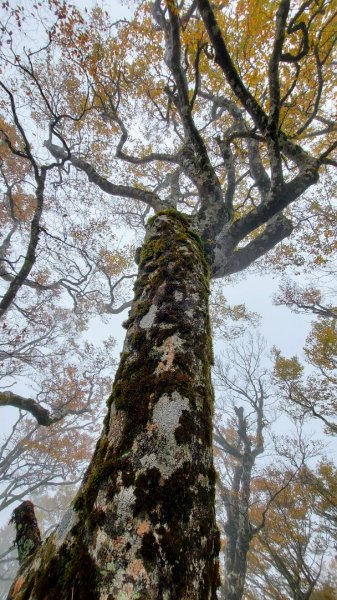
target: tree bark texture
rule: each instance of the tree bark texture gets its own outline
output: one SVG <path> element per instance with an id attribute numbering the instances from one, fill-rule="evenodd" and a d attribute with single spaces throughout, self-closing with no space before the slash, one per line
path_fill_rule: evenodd
<path id="1" fill-rule="evenodd" d="M 24 501 L 13 511 L 13 515 L 11 522 L 15 523 L 16 531 L 17 533 L 15 543 L 17 547 L 19 563 L 22 564 L 28 557 L 32 555 L 41 544 L 41 536 L 36 517 L 33 503 L 29 501 Z"/>
<path id="2" fill-rule="evenodd" d="M 139 274 L 135 286 L 135 297 L 126 326 L 127 334 L 119 368 L 115 380 L 102 435 L 73 506 L 65 516 L 59 528 L 23 566 L 9 596 L 10 600 L 129 600 L 215 600 L 219 582 L 218 569 L 219 536 L 215 522 L 214 499 L 215 477 L 212 454 L 212 419 L 213 397 L 210 375 L 212 356 L 208 313 L 209 271 L 200 239 L 189 227 L 189 220 L 173 210 L 159 213 L 150 220 L 146 239 L 140 254 Z"/>

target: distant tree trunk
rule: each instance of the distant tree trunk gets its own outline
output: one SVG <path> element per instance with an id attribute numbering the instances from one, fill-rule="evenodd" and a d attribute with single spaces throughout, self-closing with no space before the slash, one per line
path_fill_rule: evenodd
<path id="1" fill-rule="evenodd" d="M 250 544 L 252 537 L 252 529 L 250 525 L 249 512 L 251 472 L 253 464 L 251 450 L 246 448 L 246 452 L 241 456 L 241 464 L 234 469 L 232 487 L 229 492 L 227 490 L 226 497 L 220 483 L 220 495 L 226 506 L 227 517 L 227 521 L 225 530 L 227 541 L 224 552 L 225 558 L 225 573 L 221 593 L 221 600 L 241 600 L 243 596 L 247 569 L 247 558 Z M 249 443 L 246 430 L 244 431 L 246 440 Z M 240 419 L 243 423 L 243 412 Z"/>
<path id="2" fill-rule="evenodd" d="M 232 537 L 229 537 L 228 544 L 232 545 L 234 540 L 236 539 L 235 547 L 226 550 L 225 569 L 225 575 L 222 588 L 221 595 L 222 600 L 241 600 L 243 596 L 247 567 L 247 556 L 251 539 L 249 532 L 245 530 L 245 523 L 242 521 L 239 526 L 244 530 L 240 532 L 231 532 Z"/>
<path id="3" fill-rule="evenodd" d="M 139 275 L 135 287 L 135 297 L 127 324 L 127 335 L 105 420 L 103 432 L 73 508 L 67 513 L 58 530 L 23 566 L 9 597 L 16 600 L 122 600 L 139 598 L 145 600 L 215 600 L 218 583 L 218 567 L 219 537 L 215 522 L 214 501 L 215 474 L 212 455 L 212 412 L 213 396 L 210 375 L 212 356 L 208 314 L 209 274 L 201 242 L 189 226 L 188 220 L 174 211 L 165 211 L 152 219 L 140 257 Z"/>

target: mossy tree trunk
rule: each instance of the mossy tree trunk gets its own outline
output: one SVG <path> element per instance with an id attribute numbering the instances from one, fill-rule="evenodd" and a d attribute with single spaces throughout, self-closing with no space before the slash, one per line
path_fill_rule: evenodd
<path id="1" fill-rule="evenodd" d="M 165 211 L 152 219 L 140 257 L 139 275 L 135 287 L 135 297 L 128 321 L 126 339 L 108 408 L 103 431 L 84 481 L 73 507 L 66 515 L 58 530 L 23 566 L 10 594 L 12 600 L 96 600 L 122 600 L 139 598 L 145 600 L 215 600 L 218 583 L 218 567 L 219 537 L 215 522 L 214 501 L 215 474 L 212 456 L 212 410 L 213 398 L 210 374 L 212 356 L 208 312 L 209 276 L 202 245 L 185 218 L 174 211 Z"/>

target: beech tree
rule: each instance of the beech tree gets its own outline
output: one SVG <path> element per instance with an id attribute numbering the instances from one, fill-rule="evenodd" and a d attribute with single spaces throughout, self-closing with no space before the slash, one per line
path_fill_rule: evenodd
<path id="1" fill-rule="evenodd" d="M 4 30 L 3 60 L 8 68 L 8 81 L 2 86 L 6 116 L 26 136 L 16 143 L 3 131 L 2 140 L 26 162 L 33 160 L 39 174 L 47 162 L 57 169 L 67 192 L 77 195 L 79 187 L 86 184 L 92 207 L 99 212 L 102 200 L 112 198 L 109 219 L 115 214 L 133 224 L 141 223 L 151 210 L 145 240 L 137 254 L 138 270 L 132 306 L 126 324 L 127 334 L 102 433 L 78 494 L 57 531 L 24 562 L 9 595 L 13 599 L 90 598 L 215 599 L 219 582 L 218 564 L 219 540 L 214 508 L 215 474 L 212 457 L 213 396 L 210 377 L 212 357 L 208 311 L 209 278 L 221 278 L 246 269 L 292 233 L 291 211 L 319 180 L 320 172 L 335 165 L 335 125 L 331 105 L 336 20 L 334 3 L 283 0 L 258 6 L 254 2 L 238 1 L 234 7 L 223 2 L 159 0 L 137 3 L 131 21 L 108 23 L 108 16 L 97 8 L 87 18 L 59 3 L 40 3 L 39 31 L 46 42 L 35 50 L 27 43 L 14 44 L 11 26 L 25 35 L 25 8 L 10 10 Z M 25 106 L 20 102 L 19 81 L 29 98 L 34 126 L 24 128 Z M 45 144 L 42 150 L 33 137 L 34 127 Z M 51 24 L 50 11 L 57 19 Z"/>
<path id="2" fill-rule="evenodd" d="M 318 496 L 305 486 L 305 493 L 302 492 L 305 481 L 303 474 L 307 471 L 299 472 L 282 491 L 281 486 L 285 474 L 271 468 L 268 479 L 264 482 L 267 490 L 278 490 L 266 514 L 266 525 L 253 540 L 250 551 L 249 568 L 247 579 L 247 598 L 271 598 L 279 600 L 283 598 L 291 598 L 295 600 L 303 600 L 311 598 L 314 590 L 318 587 L 323 565 L 324 556 L 328 554 L 331 542 L 324 529 L 324 524 L 318 516 L 317 508 Z M 257 506 L 256 511 L 264 511 L 264 506 Z"/>
<path id="3" fill-rule="evenodd" d="M 69 199 L 62 189 L 59 161 L 37 158 L 29 140 L 33 122 L 27 109 L 22 112 L 22 100 L 15 87 L 13 72 L 10 77 L 1 79 L 0 122 L 0 210 L 2 226 L 0 248 L 0 404 L 2 417 L 7 414 L 2 407 L 12 407 L 10 423 L 0 444 L 0 469 L 2 485 L 0 492 L 0 510 L 46 487 L 54 487 L 63 481 L 78 482 L 84 465 L 90 457 L 99 428 L 97 418 L 102 409 L 102 397 L 108 394 L 114 362 L 109 354 L 114 344 L 112 336 L 102 347 L 94 347 L 84 339 L 89 318 L 97 314 L 117 313 L 129 305 L 123 301 L 122 283 L 130 279 L 128 251 L 119 252 L 109 223 L 102 214 L 99 218 L 92 213 L 83 221 L 80 211 L 72 201 L 72 211 L 68 210 Z M 19 6 L 11 13 L 9 6 L 4 5 L 1 32 L 2 68 L 12 69 L 13 45 L 18 41 L 5 25 L 12 14 L 15 28 L 20 23 L 19 16 L 22 10 Z M 107 234 L 111 241 L 109 251 L 97 243 L 97 236 Z M 53 12 L 60 16 L 61 6 L 55 2 Z M 82 436 L 75 446 L 74 439 L 81 428 Z M 87 235 L 95 227 L 95 237 Z M 15 94 L 9 83 L 14 85 Z"/>
<path id="4" fill-rule="evenodd" d="M 335 478 L 336 474 L 333 465 L 323 460 L 315 471 L 308 468 L 310 461 L 325 452 L 321 442 L 310 436 L 310 440 L 304 439 L 301 422 L 289 420 L 288 427 L 295 428 L 295 436 L 282 436 L 278 431 L 278 419 L 281 415 L 280 400 L 272 383 L 272 372 L 262 365 L 263 345 L 261 338 L 245 337 L 240 344 L 228 343 L 226 359 L 217 360 L 215 368 L 215 383 L 218 394 L 214 431 L 215 462 L 218 470 L 217 518 L 222 538 L 222 554 L 224 563 L 220 596 L 223 600 L 247 598 L 292 598 L 309 597 L 319 583 L 325 550 L 331 545 L 330 539 L 334 528 L 336 511 Z M 314 560 L 314 548 L 318 556 Z"/>
<path id="5" fill-rule="evenodd" d="M 220 529 L 224 542 L 223 552 L 224 558 L 223 580 L 220 597 L 224 600 L 240 600 L 243 596 L 246 576 L 248 552 L 253 538 L 264 525 L 265 515 L 261 516 L 260 520 L 253 522 L 251 509 L 255 502 L 254 481 L 256 474 L 256 461 L 264 451 L 264 431 L 267 424 L 267 413 L 266 402 L 268 395 L 266 377 L 267 371 L 261 367 L 263 340 L 250 338 L 240 344 L 228 344 L 227 357 L 218 360 L 215 367 L 216 387 L 221 395 L 217 405 L 214 439 L 216 464 L 218 471 L 218 497 L 217 516 Z"/>

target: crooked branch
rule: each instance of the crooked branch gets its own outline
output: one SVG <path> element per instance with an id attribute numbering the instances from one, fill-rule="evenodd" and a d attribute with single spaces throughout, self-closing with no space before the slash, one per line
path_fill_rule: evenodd
<path id="1" fill-rule="evenodd" d="M 87 176 L 89 181 L 94 183 L 103 191 L 110 195 L 115 196 L 125 197 L 141 201 L 147 204 L 156 212 L 167 208 L 165 203 L 161 200 L 157 194 L 137 187 L 114 184 L 106 178 L 98 174 L 95 168 L 88 162 L 69 153 L 69 154 L 62 148 L 46 140 L 45 145 L 51 154 L 56 158 L 62 160 L 65 158 L 70 161 L 74 167 L 84 172 Z"/>
<path id="2" fill-rule="evenodd" d="M 51 412 L 43 407 L 33 399 L 24 397 L 9 391 L 0 392 L 0 406 L 11 406 L 30 413 L 36 420 L 38 424 L 46 427 L 50 426 L 66 417 L 68 414 L 80 414 L 87 409 L 82 410 L 72 411 L 65 408 L 61 408 L 56 411 Z"/>

